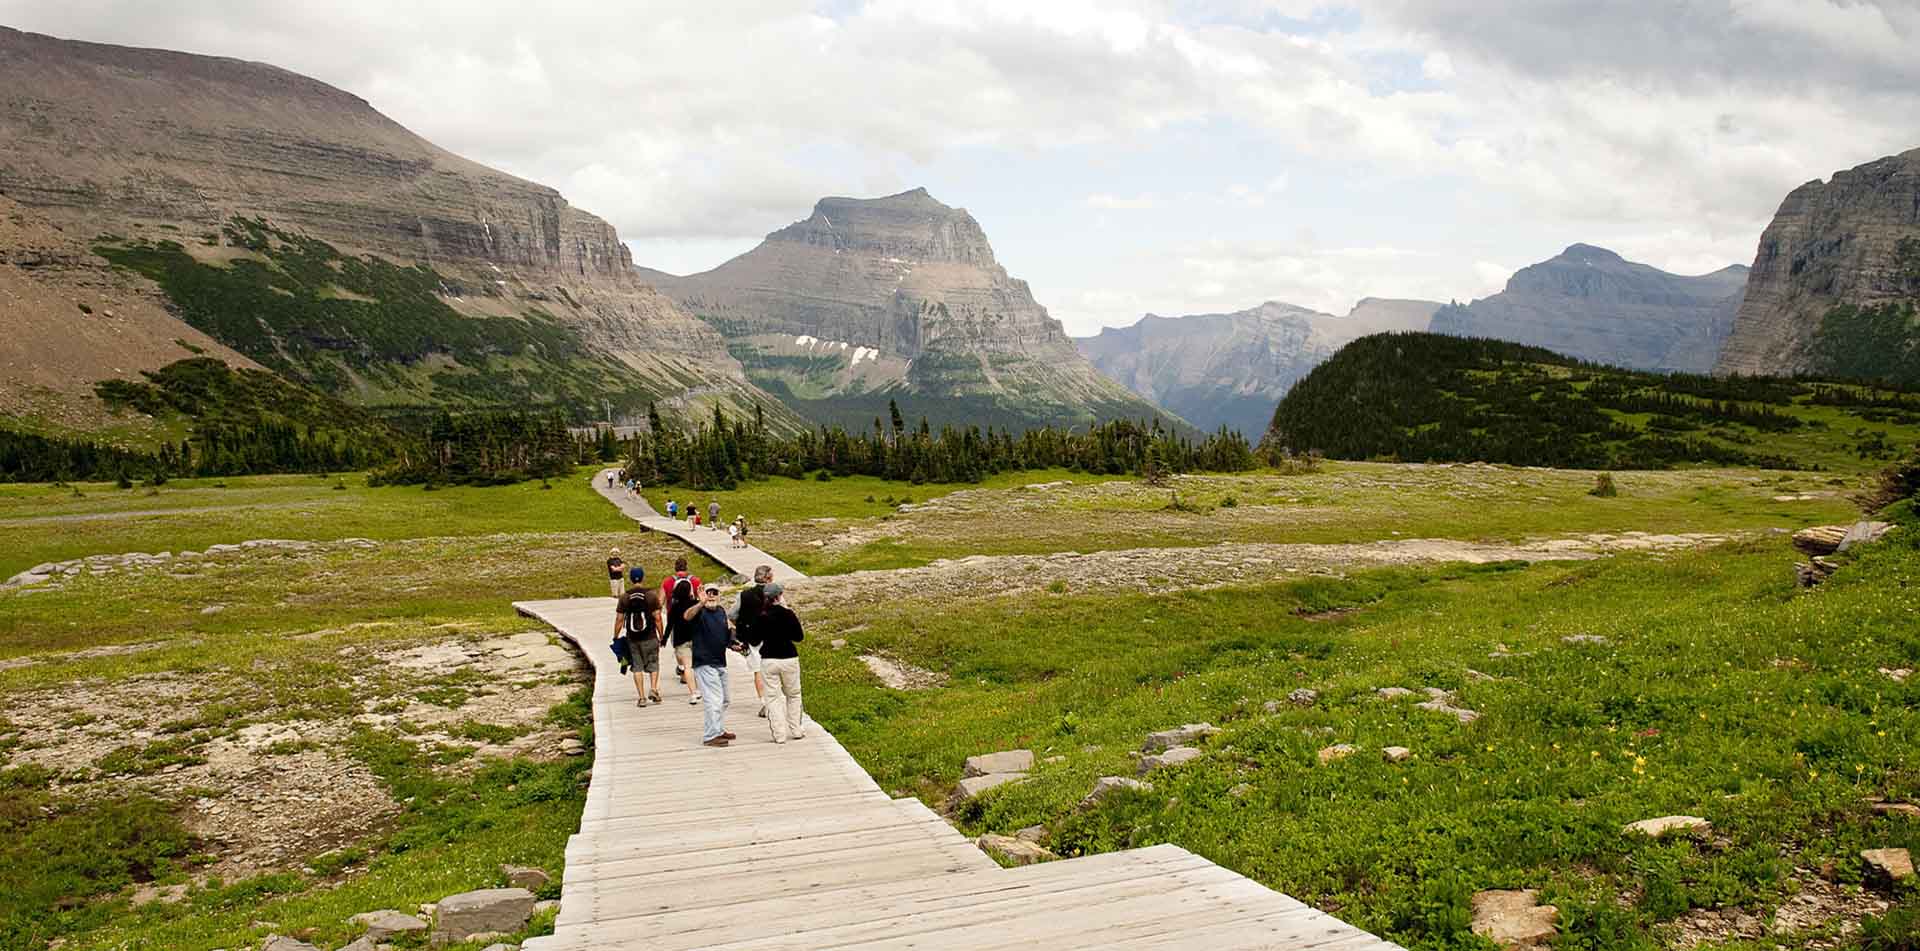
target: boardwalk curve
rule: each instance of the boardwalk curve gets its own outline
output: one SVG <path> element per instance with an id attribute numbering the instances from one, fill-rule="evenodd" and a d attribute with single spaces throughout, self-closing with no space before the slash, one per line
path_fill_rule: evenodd
<path id="1" fill-rule="evenodd" d="M 801 579 L 806 576 L 779 559 L 755 547 L 731 548 L 724 526 L 691 528 L 686 522 L 661 515 L 642 497 L 628 495 L 622 486 L 607 486 L 607 477 L 618 470 L 608 469 L 595 474 L 591 481 L 595 490 L 623 513 L 637 522 L 644 531 L 660 532 L 675 537 L 726 567 L 735 574 L 750 575 L 756 565 L 770 565 L 774 570 L 774 580 L 781 583 Z"/>
<path id="2" fill-rule="evenodd" d="M 909 949 L 1175 949 L 1305 951 L 1392 951 L 1398 947 L 1170 844 L 1004 870 L 919 800 L 890 798 L 831 735 L 809 719 L 806 738 L 775 745 L 766 722 L 755 717 L 750 676 L 739 657 L 729 659 L 735 704 L 727 722 L 742 738 L 728 749 L 699 746 L 701 709 L 669 682 L 665 704 L 637 708 L 631 678 L 620 673 L 610 650 L 614 600 L 604 597 L 518 602 L 516 610 L 550 625 L 586 655 L 595 670 L 593 709 L 595 757 L 580 829 L 569 841 L 555 934 L 526 941 L 525 951 Z"/>

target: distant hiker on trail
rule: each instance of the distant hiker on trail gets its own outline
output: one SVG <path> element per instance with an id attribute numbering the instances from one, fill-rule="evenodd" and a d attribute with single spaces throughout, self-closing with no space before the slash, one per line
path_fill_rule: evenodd
<path id="1" fill-rule="evenodd" d="M 700 702 L 700 693 L 693 674 L 691 634 L 682 616 L 689 608 L 698 604 L 701 580 L 689 574 L 686 556 L 676 558 L 674 573 L 662 582 L 662 598 L 666 606 L 667 632 L 670 636 L 676 659 L 676 677 L 681 679 L 689 694 L 689 705 Z"/>
<path id="2" fill-rule="evenodd" d="M 707 513 L 707 524 L 711 527 L 717 530 L 719 525 L 720 505 L 717 500 L 710 500 Z"/>
<path id="3" fill-rule="evenodd" d="M 748 524 L 743 515 L 736 518 L 739 528 L 739 543 L 741 548 L 745 548 L 750 547 L 748 540 Z"/>
<path id="4" fill-rule="evenodd" d="M 620 551 L 617 547 L 612 549 L 610 556 L 606 561 L 606 566 L 608 574 L 612 597 L 619 598 L 623 594 L 622 577 L 626 566 L 621 557 Z"/>
<path id="5" fill-rule="evenodd" d="M 740 526 L 737 519 L 735 522 L 730 524 L 728 528 L 730 547 L 735 548 L 740 547 L 739 540 L 739 534 Z"/>
<path id="6" fill-rule="evenodd" d="M 660 653 L 665 638 L 661 603 L 658 596 L 644 584 L 644 569 L 636 565 L 628 571 L 629 586 L 616 605 L 615 638 L 626 642 L 626 653 L 635 683 L 639 707 L 644 708 L 650 700 L 656 705 L 664 702 L 659 692 L 660 670 Z"/>
<path id="7" fill-rule="evenodd" d="M 763 673 L 763 663 L 756 628 L 764 607 L 763 588 L 773 580 L 771 566 L 762 565 L 755 568 L 753 579 L 755 583 L 742 591 L 733 613 L 737 639 L 746 646 L 745 656 L 748 668 L 753 673 L 756 696 L 760 701 L 759 717 L 768 717 L 766 698 L 766 683 Z"/>
<path id="8" fill-rule="evenodd" d="M 612 489 L 615 481 L 615 474 L 610 470 L 606 475 L 606 485 L 608 489 Z"/>
<path id="9" fill-rule="evenodd" d="M 677 502 L 671 499 L 666 502 L 667 515 L 670 519 L 674 519 L 678 517 L 678 511 Z"/>
<path id="10" fill-rule="evenodd" d="M 754 624 L 754 636 L 759 639 L 764 677 L 770 688 L 766 711 L 775 743 L 784 743 L 786 739 L 803 739 L 805 735 L 801 688 L 800 667 L 796 645 L 805 638 L 798 616 L 783 603 L 783 586 L 770 582 L 761 588 L 764 604 L 762 612 Z"/>
<path id="11" fill-rule="evenodd" d="M 732 625 L 720 600 L 720 590 L 717 585 L 708 584 L 699 603 L 687 609 L 682 616 L 683 623 L 691 630 L 694 671 L 706 703 L 703 713 L 703 746 L 723 747 L 738 737 L 725 729 L 724 719 L 729 703 L 727 676 L 727 652 L 733 645 Z"/>

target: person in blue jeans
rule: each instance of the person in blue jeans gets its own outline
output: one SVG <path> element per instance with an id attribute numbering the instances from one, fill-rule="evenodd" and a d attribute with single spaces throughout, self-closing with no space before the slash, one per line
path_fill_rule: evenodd
<path id="1" fill-rule="evenodd" d="M 729 702 L 727 678 L 727 652 L 735 646 L 732 623 L 720 598 L 720 588 L 709 583 L 704 589 L 700 602 L 686 609 L 682 618 L 692 636 L 692 658 L 693 670 L 704 705 L 702 744 L 711 747 L 723 747 L 738 737 L 725 729 L 724 719 Z"/>

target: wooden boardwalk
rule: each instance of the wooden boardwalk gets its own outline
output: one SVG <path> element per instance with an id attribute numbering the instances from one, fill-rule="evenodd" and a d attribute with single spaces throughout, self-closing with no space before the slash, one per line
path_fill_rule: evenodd
<path id="1" fill-rule="evenodd" d="M 596 473 L 591 482 L 595 490 L 624 513 L 639 523 L 643 530 L 660 532 L 674 536 L 720 563 L 736 574 L 751 576 L 754 566 L 769 565 L 774 569 L 774 580 L 783 584 L 806 577 L 779 559 L 757 548 L 734 548 L 729 545 L 725 526 L 691 528 L 684 519 L 671 519 L 658 513 L 644 498 L 628 496 L 623 487 L 608 487 L 607 477 L 618 470 L 608 469 Z M 730 518 L 728 513 L 722 512 L 723 521 Z"/>
<path id="2" fill-rule="evenodd" d="M 806 738 L 775 745 L 753 699 L 751 676 L 737 657 L 729 660 L 733 707 L 726 722 L 741 738 L 724 750 L 699 746 L 701 707 L 689 704 L 665 657 L 664 704 L 638 709 L 632 679 L 620 673 L 610 650 L 613 598 L 520 602 L 515 608 L 552 626 L 581 650 L 594 666 L 595 759 L 580 831 L 569 840 L 556 934 L 526 942 L 525 951 L 720 949 L 1065 949 L 1102 948 L 1304 951 L 1388 951 L 1395 946 L 1172 845 L 1002 870 L 918 799 L 891 799 L 832 737 L 809 719 Z"/>

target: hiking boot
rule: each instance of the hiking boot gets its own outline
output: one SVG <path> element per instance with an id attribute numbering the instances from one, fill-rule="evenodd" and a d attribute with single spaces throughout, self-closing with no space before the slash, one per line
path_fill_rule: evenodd
<path id="1" fill-rule="evenodd" d="M 703 741 L 702 745 L 710 747 L 726 747 L 729 741 L 724 734 L 723 735 L 712 739 Z"/>
<path id="2" fill-rule="evenodd" d="M 721 733 L 720 738 L 729 741 L 737 739 L 737 735 L 729 731 Z"/>

